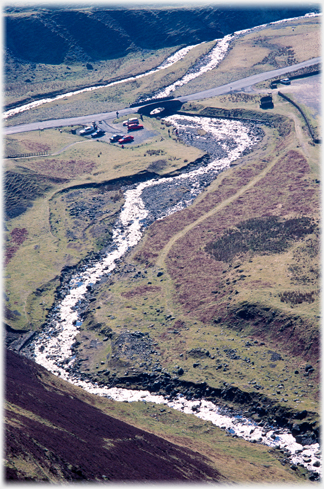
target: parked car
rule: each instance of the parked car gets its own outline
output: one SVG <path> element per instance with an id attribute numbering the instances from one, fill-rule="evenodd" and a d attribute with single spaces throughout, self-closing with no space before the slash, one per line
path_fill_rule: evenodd
<path id="1" fill-rule="evenodd" d="M 124 127 L 125 126 L 128 126 L 132 124 L 138 124 L 139 122 L 137 118 L 130 118 L 132 119 L 128 119 L 128 120 L 123 122 Z"/>
<path id="2" fill-rule="evenodd" d="M 88 126 L 84 128 L 84 129 L 80 131 L 80 135 L 87 135 L 93 133 L 97 129 L 96 125 L 91 125 L 93 126 Z"/>
<path id="3" fill-rule="evenodd" d="M 134 139 L 134 137 L 129 135 L 130 136 L 126 136 L 120 139 L 119 139 L 118 143 L 121 144 L 127 143 L 128 142 L 132 142 Z"/>
<path id="4" fill-rule="evenodd" d="M 287 85 L 290 85 L 291 83 L 289 78 L 282 78 L 284 79 L 280 79 L 280 83 Z"/>
<path id="5" fill-rule="evenodd" d="M 133 124 L 128 126 L 128 131 L 130 131 L 139 130 L 144 128 L 143 125 L 139 124 Z"/>
<path id="6" fill-rule="evenodd" d="M 118 142 L 119 140 L 120 139 L 126 136 L 124 135 L 126 134 L 115 134 L 110 138 L 110 142 Z"/>
<path id="7" fill-rule="evenodd" d="M 91 138 L 96 138 L 101 136 L 104 135 L 104 131 L 102 129 L 98 129 L 97 131 L 92 134 L 91 133 Z"/>

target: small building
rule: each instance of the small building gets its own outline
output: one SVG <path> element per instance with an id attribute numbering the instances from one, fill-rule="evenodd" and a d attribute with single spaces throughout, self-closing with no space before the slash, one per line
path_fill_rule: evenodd
<path id="1" fill-rule="evenodd" d="M 270 95 L 268 95 L 264 97 L 261 97 L 260 102 L 260 108 L 263 109 L 270 109 L 274 108 L 274 103 L 273 105 L 272 96 Z"/>

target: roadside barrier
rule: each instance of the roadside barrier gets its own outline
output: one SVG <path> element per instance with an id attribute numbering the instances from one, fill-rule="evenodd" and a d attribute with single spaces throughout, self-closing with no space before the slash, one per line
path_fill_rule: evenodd
<path id="1" fill-rule="evenodd" d="M 278 95 L 280 96 L 289 102 L 299 110 L 305 121 L 308 128 L 309 133 L 314 143 L 319 144 L 321 143 L 321 140 L 317 138 L 315 134 L 313 129 L 309 123 L 306 116 L 303 111 L 299 106 L 299 105 L 292 100 L 287 96 L 279 91 L 278 90 Z"/>
<path id="2" fill-rule="evenodd" d="M 260 124 L 269 125 L 271 126 L 271 121 L 270 121 L 263 119 L 248 118 L 233 116 L 229 114 L 230 115 L 220 115 L 216 114 L 214 115 L 210 114 L 198 113 L 193 113 L 181 111 L 177 111 L 177 114 L 190 116 L 195 117 L 206 117 L 220 119 L 241 121 L 251 123 L 256 123 Z"/>

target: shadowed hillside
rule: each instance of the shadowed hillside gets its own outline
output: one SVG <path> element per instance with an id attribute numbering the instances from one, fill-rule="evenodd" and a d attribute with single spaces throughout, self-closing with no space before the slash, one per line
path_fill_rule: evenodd
<path id="1" fill-rule="evenodd" d="M 6 457 L 9 462 L 6 471 L 6 478 L 12 480 L 31 480 L 58 482 L 65 480 L 70 481 L 94 480 L 99 481 L 183 481 L 224 480 L 223 476 L 209 464 L 209 460 L 194 451 L 175 445 L 159 437 L 136 428 L 109 416 L 75 396 L 75 392 L 68 393 L 53 382 L 46 382 L 46 377 L 50 377 L 43 368 L 33 362 L 8 351 L 6 355 L 6 396 L 7 400 L 6 449 Z M 45 383 L 43 379 L 45 373 Z"/>
<path id="2" fill-rule="evenodd" d="M 8 9 L 5 18 L 5 42 L 8 54 L 20 61 L 27 62 L 55 64 L 114 59 L 124 56 L 131 51 L 158 49 L 186 44 L 193 44 L 218 38 L 235 31 L 286 18 L 302 15 L 308 12 L 309 8 L 293 8 L 237 9 L 211 7 L 195 9 L 186 8 L 136 9 L 91 8 L 78 10 L 64 8 L 50 9 L 42 8 L 31 11 L 20 9 Z"/>

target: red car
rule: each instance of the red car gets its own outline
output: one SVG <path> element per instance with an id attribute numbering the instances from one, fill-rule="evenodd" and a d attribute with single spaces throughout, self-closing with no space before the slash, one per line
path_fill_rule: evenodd
<path id="1" fill-rule="evenodd" d="M 133 125 L 128 125 L 128 131 L 130 131 L 142 129 L 144 128 L 143 125 L 137 124 L 131 124 Z"/>
<path id="2" fill-rule="evenodd" d="M 132 142 L 134 139 L 134 137 L 132 136 L 126 136 L 118 140 L 119 145 L 120 144 L 123 144 L 128 142 Z"/>

